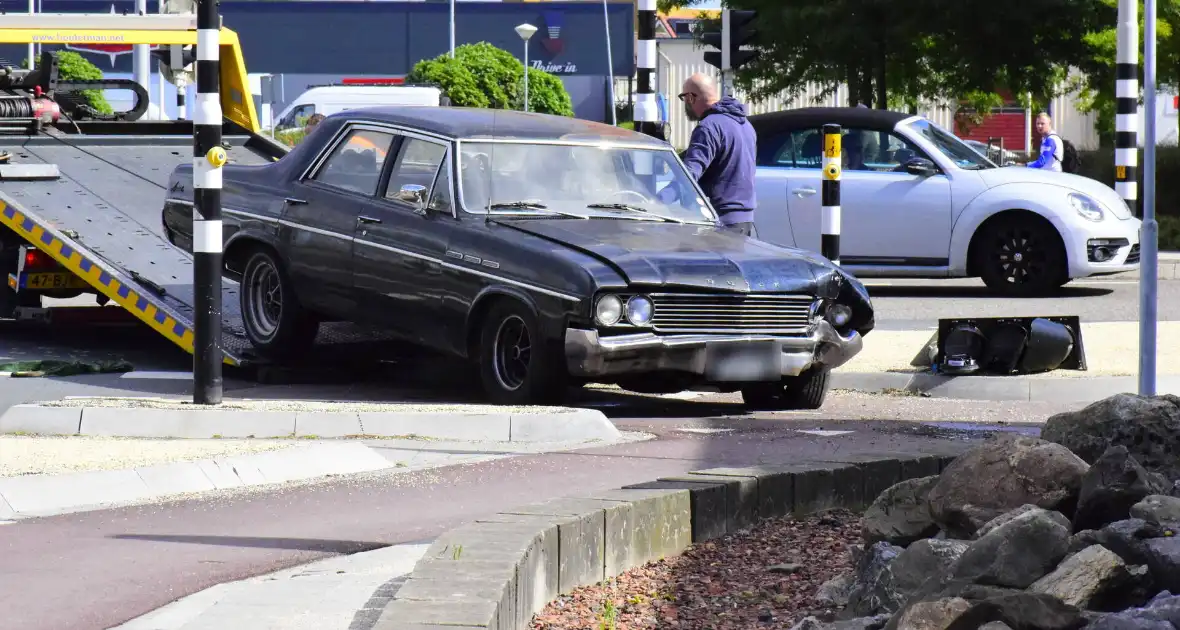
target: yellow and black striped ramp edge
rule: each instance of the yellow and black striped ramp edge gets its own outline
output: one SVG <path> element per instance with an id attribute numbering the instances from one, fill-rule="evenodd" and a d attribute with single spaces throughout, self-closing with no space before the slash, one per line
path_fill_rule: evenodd
<path id="1" fill-rule="evenodd" d="M 88 252 L 81 246 L 64 236 L 12 201 L 0 191 L 0 222 L 49 255 L 101 293 L 130 312 L 140 320 L 192 355 L 194 334 L 191 325 L 149 293 L 142 293 L 133 289 L 131 275 L 117 270 L 112 264 Z M 235 366 L 240 363 L 227 353 L 223 362 Z"/>

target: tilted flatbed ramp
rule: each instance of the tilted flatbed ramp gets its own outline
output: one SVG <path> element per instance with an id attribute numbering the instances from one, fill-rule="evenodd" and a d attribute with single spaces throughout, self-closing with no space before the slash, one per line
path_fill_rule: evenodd
<path id="1" fill-rule="evenodd" d="M 50 256 L 146 324 L 188 352 L 193 353 L 193 269 L 191 256 L 170 244 L 164 236 L 161 215 L 169 175 L 179 163 L 191 161 L 192 136 L 0 136 L 0 151 L 10 151 L 12 164 L 56 164 L 61 176 L 54 180 L 0 180 L 0 222 Z M 222 346 L 227 364 L 240 366 L 250 362 L 250 344 L 242 329 L 237 283 L 223 278 L 222 309 Z M 347 323 L 322 324 L 318 343 L 360 342 L 387 335 Z M 265 160 L 242 146 L 246 138 L 227 137 L 231 162 L 260 165 Z"/>

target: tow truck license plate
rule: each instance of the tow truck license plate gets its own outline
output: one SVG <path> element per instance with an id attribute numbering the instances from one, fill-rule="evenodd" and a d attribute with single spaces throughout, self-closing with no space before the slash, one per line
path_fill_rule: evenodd
<path id="1" fill-rule="evenodd" d="M 781 361 L 782 353 L 781 344 L 774 342 L 758 342 L 754 343 L 711 343 L 706 345 L 706 379 L 715 382 L 743 382 L 776 381 L 781 380 Z"/>
<path id="2" fill-rule="evenodd" d="M 71 272 L 46 272 L 22 274 L 20 286 L 24 289 L 34 290 L 71 289 L 87 287 L 86 283 L 80 278 Z"/>

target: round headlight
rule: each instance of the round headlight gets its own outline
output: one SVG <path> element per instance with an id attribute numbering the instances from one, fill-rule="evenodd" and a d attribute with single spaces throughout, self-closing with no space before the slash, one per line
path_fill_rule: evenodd
<path id="1" fill-rule="evenodd" d="M 838 328 L 847 324 L 851 317 L 851 309 L 844 305 L 837 304 L 832 306 L 828 309 L 827 318 L 834 326 Z"/>
<path id="2" fill-rule="evenodd" d="M 1095 222 L 1099 222 L 1103 220 L 1104 215 L 1103 211 L 1096 201 L 1085 195 L 1077 193 L 1069 193 L 1069 200 L 1079 215 L 1088 220 Z"/>
<path id="3" fill-rule="evenodd" d="M 595 317 L 600 325 L 611 326 L 619 322 L 622 316 L 623 308 L 623 303 L 616 295 L 605 295 L 598 300 L 595 311 Z"/>
<path id="4" fill-rule="evenodd" d="M 651 322 L 654 312 L 654 306 L 651 300 L 645 296 L 637 295 L 630 298 L 627 303 L 626 314 L 627 319 L 632 325 L 641 326 L 646 325 Z"/>

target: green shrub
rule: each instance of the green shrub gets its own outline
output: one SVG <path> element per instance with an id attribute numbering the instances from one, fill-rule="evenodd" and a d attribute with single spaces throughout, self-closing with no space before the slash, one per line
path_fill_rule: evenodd
<path id="1" fill-rule="evenodd" d="M 454 59 L 445 53 L 433 59 L 419 61 L 405 78 L 408 83 L 431 83 L 439 86 L 451 100 L 453 106 L 518 110 L 523 109 L 524 65 L 510 53 L 485 42 L 457 46 Z M 572 102 L 560 79 L 553 74 L 530 68 L 528 75 L 529 111 L 573 117 Z"/>
<path id="2" fill-rule="evenodd" d="M 66 50 L 56 52 L 58 63 L 60 80 L 78 81 L 83 80 L 89 81 L 102 80 L 104 75 L 101 70 L 78 53 Z M 102 114 L 110 114 L 114 112 L 102 90 L 84 90 L 79 93 L 84 97 L 89 105 Z M 27 58 L 21 62 L 22 67 L 27 66 Z"/>

